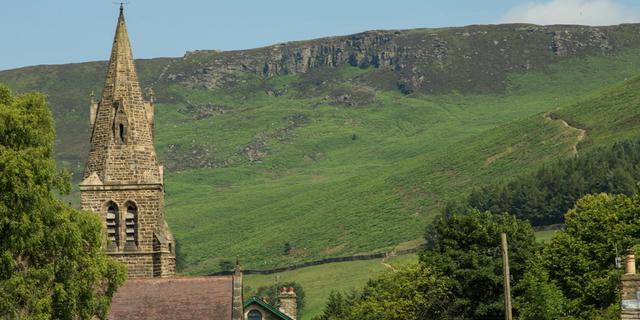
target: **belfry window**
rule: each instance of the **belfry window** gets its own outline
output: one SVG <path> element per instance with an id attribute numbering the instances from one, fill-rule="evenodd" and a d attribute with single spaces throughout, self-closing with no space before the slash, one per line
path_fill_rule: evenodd
<path id="1" fill-rule="evenodd" d="M 126 247 L 130 249 L 134 249 L 137 248 L 138 242 L 138 213 L 137 206 L 133 203 L 129 202 L 126 206 L 127 210 L 125 219 Z"/>
<path id="2" fill-rule="evenodd" d="M 107 234 L 108 246 L 117 248 L 119 244 L 119 221 L 118 208 L 116 204 L 110 201 L 107 205 L 106 224 Z"/>

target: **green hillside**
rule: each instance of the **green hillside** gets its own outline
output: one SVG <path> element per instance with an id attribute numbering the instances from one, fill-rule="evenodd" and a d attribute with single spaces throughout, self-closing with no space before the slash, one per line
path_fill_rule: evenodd
<path id="1" fill-rule="evenodd" d="M 580 132 L 563 126 L 562 122 L 544 119 L 544 112 L 575 101 L 580 96 L 616 80 L 621 74 L 608 73 L 614 68 L 627 73 L 638 53 L 630 51 L 617 68 L 608 58 L 596 58 L 557 64 L 552 72 L 512 76 L 513 89 L 502 95 L 451 94 L 434 96 L 418 95 L 407 96 L 391 91 L 377 91 L 374 103 L 365 106 L 347 107 L 318 102 L 312 98 L 296 100 L 295 93 L 276 98 L 265 96 L 252 98 L 252 111 L 228 112 L 222 117 L 212 117 L 209 124 L 180 136 L 171 137 L 172 144 L 180 140 L 213 149 L 218 141 L 237 138 L 234 134 L 225 135 L 241 123 L 246 128 L 255 123 L 269 124 L 246 133 L 248 138 L 261 134 L 268 137 L 289 125 L 287 115 L 303 114 L 307 122 L 283 136 L 269 139 L 263 150 L 267 155 L 259 161 L 226 167 L 189 170 L 171 173 L 167 190 L 168 221 L 183 239 L 180 250 L 186 272 L 200 272 L 216 267 L 220 257 L 230 258 L 238 251 L 249 266 L 259 268 L 322 257 L 388 250 L 398 243 L 421 237 L 425 225 L 447 200 L 469 191 L 474 185 L 527 172 L 550 160 L 571 156 Z M 204 100 L 231 105 L 231 100 L 217 100 L 223 93 L 214 91 Z M 592 73 L 575 72 L 577 64 L 590 64 Z M 175 131 L 180 115 L 177 111 L 170 116 Z M 289 255 L 282 254 L 285 241 L 294 247 Z M 347 74 L 363 72 L 357 69 L 342 71 Z M 220 128 L 206 132 L 205 126 Z M 229 253 L 212 256 L 211 251 Z"/>
<path id="2" fill-rule="evenodd" d="M 156 110 L 156 147 L 165 167 L 167 220 L 177 238 L 179 266 L 184 273 L 205 273 L 217 270 L 219 262 L 240 256 L 245 268 L 265 268 L 327 257 L 383 251 L 421 237 L 426 224 L 450 198 L 465 194 L 474 186 L 533 171 L 547 161 L 572 156 L 581 136 L 580 131 L 566 126 L 561 121 L 544 118 L 548 110 L 588 130 L 585 140 L 577 147 L 600 145 L 635 134 L 633 130 L 612 129 L 597 123 L 601 111 L 614 123 L 622 121 L 603 105 L 617 89 L 620 97 L 626 97 L 624 79 L 634 77 L 640 69 L 640 39 L 637 25 L 596 28 L 573 26 L 548 27 L 507 25 L 442 29 L 377 32 L 233 52 L 194 52 L 182 58 L 145 60 L 137 63 L 143 87 L 153 86 L 158 98 Z M 100 90 L 105 63 L 94 63 L 34 67 L 0 72 L 0 79 L 17 91 L 40 90 L 49 93 L 58 130 L 56 158 L 78 175 L 87 152 L 89 92 Z M 343 53 L 317 54 L 302 64 L 295 53 L 327 48 L 329 44 Z M 628 119 L 627 127 L 635 130 L 636 124 Z M 285 242 L 292 248 L 285 253 Z"/>
<path id="3" fill-rule="evenodd" d="M 557 109 L 554 113 L 575 127 L 582 128 L 588 132 L 585 139 L 580 145 L 580 149 L 587 149 L 614 141 L 633 139 L 640 135 L 640 129 L 638 125 L 640 121 L 640 77 L 636 76 L 610 87 L 604 88 L 593 93 L 582 99 L 577 103 Z"/>

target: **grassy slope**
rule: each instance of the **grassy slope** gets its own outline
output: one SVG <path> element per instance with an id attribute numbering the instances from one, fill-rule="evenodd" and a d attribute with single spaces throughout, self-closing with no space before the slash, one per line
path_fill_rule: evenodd
<path id="1" fill-rule="evenodd" d="M 503 95 L 469 95 L 405 96 L 395 92 L 378 91 L 374 103 L 359 107 L 332 106 L 320 98 L 306 97 L 292 89 L 282 97 L 270 97 L 260 92 L 250 94 L 252 81 L 237 90 L 179 92 L 191 101 L 208 102 L 225 105 L 229 110 L 226 114 L 193 122 L 177 111 L 178 105 L 165 105 L 158 108 L 158 144 L 161 151 L 169 144 L 193 144 L 207 146 L 219 159 L 238 158 L 237 146 L 249 143 L 254 136 L 271 132 L 286 126 L 285 118 L 297 113 L 304 114 L 309 121 L 282 139 L 272 139 L 267 144 L 267 156 L 257 163 L 241 163 L 224 168 L 197 169 L 171 173 L 167 177 L 167 209 L 169 222 L 180 241 L 180 254 L 185 272 L 198 273 L 216 269 L 218 261 L 240 255 L 249 268 L 262 268 L 330 256 L 387 250 L 399 243 L 420 237 L 424 226 L 446 200 L 468 190 L 478 183 L 524 173 L 547 161 L 570 155 L 577 138 L 576 131 L 565 129 L 561 123 L 543 120 L 543 112 L 574 102 L 582 95 L 635 74 L 639 69 L 640 55 L 637 50 L 614 58 L 593 58 L 572 60 L 554 65 L 547 72 L 511 76 L 512 87 Z M 347 83 L 367 70 L 348 68 L 341 70 L 341 81 Z M 294 76 L 273 79 L 275 86 L 303 81 Z M 281 249 L 286 241 L 293 246 L 292 254 L 284 256 Z"/>
<path id="2" fill-rule="evenodd" d="M 580 149 L 586 149 L 613 141 L 638 138 L 640 131 L 638 124 L 640 124 L 640 77 L 637 76 L 608 88 L 604 88 L 585 97 L 578 102 L 558 109 L 554 112 L 574 126 L 587 130 L 586 138 L 580 145 Z"/>

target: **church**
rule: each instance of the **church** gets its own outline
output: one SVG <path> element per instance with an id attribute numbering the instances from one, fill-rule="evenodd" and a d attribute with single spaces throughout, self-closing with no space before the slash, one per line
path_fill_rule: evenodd
<path id="1" fill-rule="evenodd" d="M 153 94 L 146 102 L 139 83 L 121 4 L 104 87 L 99 101 L 92 100 L 90 106 L 90 122 L 91 128 L 90 149 L 82 181 L 79 185 L 82 209 L 93 211 L 103 218 L 106 237 L 106 251 L 108 256 L 121 262 L 127 267 L 129 279 L 114 295 L 108 319 L 200 319 L 249 320 L 296 319 L 296 295 L 293 288 L 283 288 L 279 294 L 281 309 L 276 308 L 258 298 L 243 299 L 242 273 L 238 262 L 233 275 L 188 277 L 176 275 L 175 240 L 165 219 L 163 168 L 158 161 L 154 145 L 154 105 Z"/>

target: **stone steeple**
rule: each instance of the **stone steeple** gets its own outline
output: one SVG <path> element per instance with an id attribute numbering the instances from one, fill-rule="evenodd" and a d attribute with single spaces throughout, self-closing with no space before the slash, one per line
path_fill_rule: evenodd
<path id="1" fill-rule="evenodd" d="M 104 87 L 101 98 L 97 103 L 92 96 L 90 108 L 90 123 L 92 130 L 89 155 L 85 168 L 84 179 L 80 184 L 82 207 L 100 214 L 103 218 L 107 236 L 107 254 L 126 264 L 131 278 L 144 277 L 169 276 L 175 273 L 175 250 L 174 239 L 164 219 L 163 176 L 162 166 L 158 164 L 153 142 L 153 102 L 144 101 L 137 74 L 125 22 L 123 9 L 121 5 Z"/>
<path id="2" fill-rule="evenodd" d="M 93 128 L 91 138 L 91 147 L 84 175 L 85 180 L 94 172 L 105 183 L 125 184 L 138 183 L 162 183 L 162 169 L 158 166 L 153 143 L 153 103 L 144 101 L 138 80 L 122 7 L 121 7 L 102 96 L 98 103 L 92 105 L 92 110 L 91 124 Z"/>

